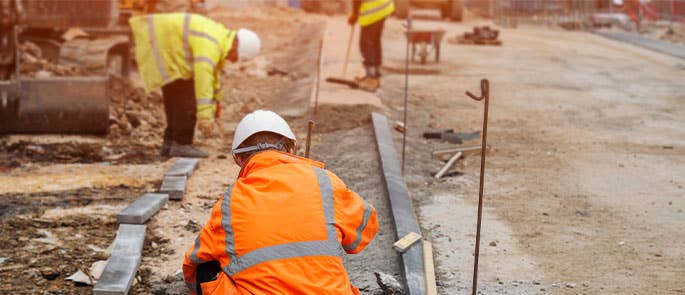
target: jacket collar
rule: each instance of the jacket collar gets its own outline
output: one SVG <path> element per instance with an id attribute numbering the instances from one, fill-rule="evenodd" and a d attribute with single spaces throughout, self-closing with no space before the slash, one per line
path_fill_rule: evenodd
<path id="1" fill-rule="evenodd" d="M 301 157 L 289 153 L 273 150 L 267 150 L 255 154 L 247 160 L 247 163 L 242 168 L 239 174 L 238 178 L 244 177 L 251 173 L 251 172 L 282 164 L 302 164 L 315 166 L 320 168 L 324 168 L 324 163 Z"/>

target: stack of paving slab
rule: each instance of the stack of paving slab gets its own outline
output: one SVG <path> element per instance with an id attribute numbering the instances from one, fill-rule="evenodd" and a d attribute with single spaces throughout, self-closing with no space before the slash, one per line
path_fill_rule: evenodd
<path id="1" fill-rule="evenodd" d="M 118 214 L 117 219 L 120 224 L 114 243 L 113 249 L 102 275 L 93 289 L 93 294 L 101 295 L 120 294 L 127 294 L 132 284 L 142 257 L 143 246 L 146 233 L 146 222 L 162 208 L 171 199 L 179 200 L 183 198 L 187 179 L 197 167 L 199 163 L 199 159 L 181 158 L 165 173 L 164 179 L 159 193 L 145 193 Z"/>
<path id="2" fill-rule="evenodd" d="M 169 195 L 169 199 L 174 200 L 182 200 L 185 192 L 187 180 L 192 174 L 199 164 L 199 160 L 191 158 L 181 158 L 175 162 L 175 164 L 166 172 L 160 189 L 160 193 L 164 193 Z"/>

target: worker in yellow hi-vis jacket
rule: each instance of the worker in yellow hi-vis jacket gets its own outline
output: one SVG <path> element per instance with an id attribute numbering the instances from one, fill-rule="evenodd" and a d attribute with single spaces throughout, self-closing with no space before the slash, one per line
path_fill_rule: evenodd
<path id="1" fill-rule="evenodd" d="M 135 56 L 146 90 L 150 91 L 161 88 L 163 94 L 167 125 L 161 150 L 161 155 L 184 157 L 208 157 L 207 153 L 192 146 L 196 122 L 202 134 L 210 137 L 213 133 L 214 120 L 221 114 L 220 73 L 226 59 L 232 62 L 250 59 L 258 55 L 261 43 L 259 37 L 253 32 L 247 29 L 231 30 L 221 24 L 201 15 L 185 13 L 169 13 L 137 16 L 129 20 L 135 43 Z"/>
<path id="2" fill-rule="evenodd" d="M 360 49 L 363 59 L 363 64 L 366 72 L 365 76 L 357 78 L 357 80 L 361 89 L 373 92 L 377 90 L 380 86 L 380 80 L 381 76 L 380 69 L 382 62 L 382 48 L 381 39 L 385 21 L 394 11 L 394 4 L 393 0 L 353 0 L 352 3 L 353 8 L 352 13 L 348 18 L 348 23 L 353 26 L 357 21 L 361 28 L 360 41 Z"/>

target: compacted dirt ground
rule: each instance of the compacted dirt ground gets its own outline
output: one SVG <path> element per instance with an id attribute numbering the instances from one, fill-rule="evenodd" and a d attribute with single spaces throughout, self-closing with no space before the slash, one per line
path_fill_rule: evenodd
<path id="1" fill-rule="evenodd" d="M 684 61 L 586 33 L 523 26 L 501 30 L 502 47 L 442 44 L 441 63 L 410 64 L 406 176 L 424 237 L 433 242 L 439 294 L 470 293 L 478 186 L 479 155 L 468 155 L 458 163 L 458 171 L 438 181 L 431 176 L 444 164 L 431 156 L 431 151 L 456 145 L 422 137 L 423 132 L 452 128 L 457 132 L 480 131 L 483 106 L 462 94 L 466 89 L 478 94 L 480 78 L 491 80 L 490 114 L 479 285 L 482 294 L 684 294 L 685 269 L 685 182 L 685 156 Z M 316 120 L 311 157 L 321 161 L 378 209 L 381 231 L 366 251 L 345 259 L 352 281 L 366 294 L 380 293 L 372 272 L 381 271 L 400 277 L 399 255 L 390 249 L 395 238 L 368 113 L 375 109 L 393 120 L 401 120 L 405 45 L 400 20 L 390 19 L 384 33 L 384 75 L 382 88 L 377 93 L 383 105 L 323 105 L 314 116 L 309 101 L 323 23 L 344 23 L 343 16 L 324 17 L 284 8 L 265 7 L 247 10 L 217 9 L 211 15 L 231 27 L 253 27 L 264 39 L 264 55 L 252 62 L 227 66 L 224 80 L 226 110 L 220 121 L 227 132 L 222 138 L 197 138 L 196 144 L 211 152 L 189 181 L 184 201 L 170 203 L 149 221 L 143 259 L 131 294 L 186 294 L 178 275 L 184 251 L 190 246 L 219 194 L 234 180 L 239 170 L 228 154 L 233 129 L 243 114 L 259 108 L 273 109 L 287 117 L 299 138 L 304 139 L 307 119 Z M 91 288 L 64 280 L 78 269 L 87 272 L 93 262 L 105 259 L 116 232 L 116 213 L 142 193 L 155 191 L 173 160 L 157 156 L 163 125 L 161 103 L 157 94 L 142 94 L 134 87 L 139 81 L 112 85 L 126 96 L 113 104 L 112 131 L 109 136 L 0 136 L 0 244 L 0 289 L 15 292 L 66 294 L 91 293 Z M 429 13 L 415 19 L 416 27 L 447 29 L 447 38 L 471 29 L 479 20 L 460 24 L 443 22 Z M 479 140 L 470 140 L 461 146 L 480 145 Z M 402 134 L 396 132 L 399 151 Z"/>

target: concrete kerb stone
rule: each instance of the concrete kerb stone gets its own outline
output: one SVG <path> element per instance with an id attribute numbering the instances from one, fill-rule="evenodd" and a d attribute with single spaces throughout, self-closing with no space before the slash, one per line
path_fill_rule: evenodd
<path id="1" fill-rule="evenodd" d="M 165 205 L 169 198 L 168 194 L 146 193 L 141 196 L 118 214 L 117 217 L 119 223 L 136 224 L 143 224 L 151 217 L 155 214 Z"/>
<path id="2" fill-rule="evenodd" d="M 170 200 L 182 200 L 185 192 L 187 180 L 187 176 L 165 176 L 161 185 L 159 192 L 168 195 Z"/>
<path id="3" fill-rule="evenodd" d="M 165 176 L 183 176 L 190 177 L 199 164 L 200 160 L 195 158 L 179 158 L 174 164 L 166 173 L 165 171 Z"/>
<path id="4" fill-rule="evenodd" d="M 685 46 L 679 44 L 675 44 L 670 42 L 651 38 L 642 36 L 634 33 L 609 31 L 594 30 L 593 33 L 601 36 L 607 38 L 627 43 L 672 56 L 685 59 Z"/>
<path id="5" fill-rule="evenodd" d="M 135 277 L 141 259 L 146 232 L 146 225 L 120 224 L 114 243 L 114 247 L 102 275 L 93 289 L 93 294 L 98 295 L 123 294 L 127 294 Z"/>
<path id="6" fill-rule="evenodd" d="M 377 113 L 372 113 L 372 120 L 383 172 L 383 178 L 390 203 L 395 226 L 397 239 L 406 235 L 411 232 L 421 233 L 408 190 L 401 171 L 401 163 L 395 148 L 394 143 L 388 122 L 386 117 Z M 408 249 L 402 255 L 402 267 L 406 285 L 405 289 L 408 295 L 421 294 L 425 294 L 426 288 L 424 273 L 424 267 L 423 248 L 422 243 L 416 243 Z"/>

